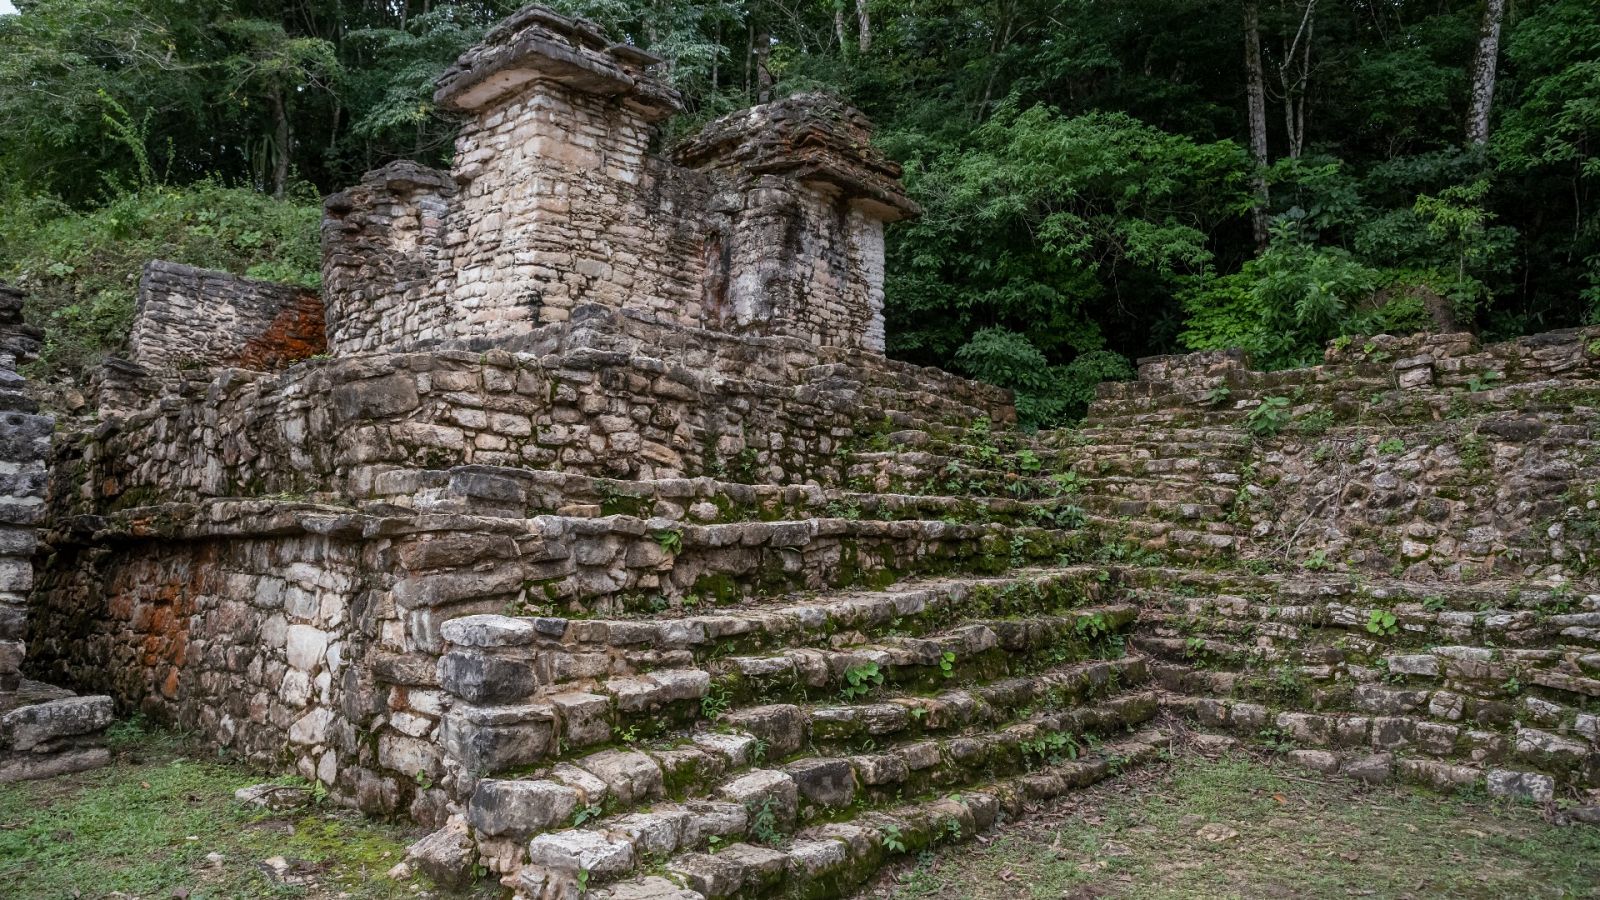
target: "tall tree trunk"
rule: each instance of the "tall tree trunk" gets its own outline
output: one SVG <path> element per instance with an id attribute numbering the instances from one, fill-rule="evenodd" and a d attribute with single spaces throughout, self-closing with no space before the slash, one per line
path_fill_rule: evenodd
<path id="1" fill-rule="evenodd" d="M 1266 114 L 1265 80 L 1260 43 L 1259 10 L 1257 0 L 1244 0 L 1244 17 L 1245 61 L 1247 71 L 1247 100 L 1251 151 L 1256 167 L 1253 183 L 1256 201 L 1252 209 L 1252 229 L 1258 250 L 1264 250 L 1269 240 L 1268 219 L 1269 193 L 1264 171 L 1269 162 Z"/>
<path id="2" fill-rule="evenodd" d="M 858 37 L 858 45 L 860 53 L 864 55 L 868 53 L 872 44 L 871 23 L 868 0 L 856 0 L 856 8 L 859 32 Z"/>
<path id="3" fill-rule="evenodd" d="M 271 180 L 272 196 L 280 200 L 285 196 L 289 170 L 291 134 L 282 87 L 274 87 L 268 96 L 272 111 L 274 123 L 274 139 L 276 150 Z"/>
<path id="4" fill-rule="evenodd" d="M 846 55 L 848 46 L 845 23 L 843 0 L 835 0 L 834 13 L 834 24 L 835 34 L 841 56 Z"/>
<path id="5" fill-rule="evenodd" d="M 1481 146 L 1487 143 L 1490 130 L 1490 116 L 1496 83 L 1497 63 L 1505 0 L 1486 0 L 1484 14 L 1472 74 L 1471 101 L 1466 130 L 1467 143 L 1471 146 Z"/>

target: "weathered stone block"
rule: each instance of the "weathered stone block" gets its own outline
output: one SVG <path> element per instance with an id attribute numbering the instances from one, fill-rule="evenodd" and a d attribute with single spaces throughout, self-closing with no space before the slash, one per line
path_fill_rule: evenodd
<path id="1" fill-rule="evenodd" d="M 579 803 L 579 793 L 572 788 L 544 780 L 514 781 L 487 779 L 479 781 L 468 803 L 466 818 L 468 823 L 479 833 L 491 836 L 507 836 L 522 839 L 569 822 Z"/>

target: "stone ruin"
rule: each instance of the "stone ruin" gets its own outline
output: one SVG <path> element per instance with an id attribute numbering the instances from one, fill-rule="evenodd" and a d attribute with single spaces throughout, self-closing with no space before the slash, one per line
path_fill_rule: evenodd
<path id="1" fill-rule="evenodd" d="M 1337 342 L 1313 369 L 1258 372 L 1238 353 L 1143 359 L 1137 382 L 1103 385 L 1082 429 L 1021 432 L 1005 391 L 882 356 L 882 225 L 915 212 L 859 114 L 826 97 L 800 96 L 720 119 L 664 157 L 652 153 L 653 127 L 678 106 L 646 55 L 582 23 L 530 6 L 499 27 L 441 78 L 438 101 L 465 117 L 452 172 L 394 163 L 326 201 L 322 295 L 163 264 L 147 269 L 130 358 L 109 363 L 97 380 L 98 419 L 63 421 L 52 448 L 47 546 L 29 608 L 29 669 L 195 732 L 250 760 L 317 780 L 337 803 L 438 828 L 412 850 L 415 864 L 446 881 L 486 872 L 527 900 L 841 896 L 887 861 L 969 837 L 1031 807 L 1151 760 L 1174 742 L 1269 742 L 1309 771 L 1537 801 L 1565 820 L 1600 822 L 1600 442 L 1600 327 L 1483 345 L 1466 333 Z"/>

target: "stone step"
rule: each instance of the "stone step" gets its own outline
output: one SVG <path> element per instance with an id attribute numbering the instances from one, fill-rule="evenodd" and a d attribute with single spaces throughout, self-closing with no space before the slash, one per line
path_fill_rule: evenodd
<path id="1" fill-rule="evenodd" d="M 997 524 L 970 524 L 928 520 L 877 521 L 836 518 L 701 525 L 617 515 L 599 518 L 544 516 L 528 519 L 452 516 L 405 518 L 395 527 L 412 530 L 400 552 L 408 574 L 392 589 L 396 602 L 406 609 L 425 609 L 439 619 L 508 608 L 528 614 L 642 615 L 795 590 L 819 590 L 893 582 L 906 572 L 995 574 L 1027 565 L 1090 557 L 1100 538 L 1096 532 Z"/>
<path id="2" fill-rule="evenodd" d="M 1234 475 L 1246 461 L 1243 454 L 1233 455 L 1214 447 L 1195 447 L 1163 456 L 1142 456 L 1112 451 L 1096 446 L 1089 452 L 1070 460 L 1069 467 L 1086 477 L 1094 478 L 1118 476 L 1144 480 L 1153 479 L 1165 480 L 1175 484 L 1209 483 L 1217 474 Z"/>
<path id="3" fill-rule="evenodd" d="M 1162 455 L 1171 447 L 1212 447 L 1233 454 L 1248 454 L 1254 450 L 1254 442 L 1250 435 L 1233 426 L 1188 428 L 1179 426 L 1157 432 L 1141 427 L 1122 427 L 1098 423 L 1089 418 L 1078 428 L 1041 431 L 1032 437 L 1039 446 L 1067 449 L 1075 448 L 1082 452 L 1114 454 L 1130 451 L 1136 455 Z"/>
<path id="4" fill-rule="evenodd" d="M 876 746 L 847 749 L 832 755 L 803 741 L 804 720 L 783 717 L 795 734 L 781 734 L 773 728 L 777 714 L 769 709 L 764 728 L 696 732 L 686 737 L 662 738 L 591 753 L 515 778 L 486 778 L 476 781 L 465 814 L 480 842 L 520 841 L 576 828 L 591 820 L 602 826 L 625 825 L 663 809 L 644 805 L 664 801 L 673 810 L 728 802 L 747 803 L 775 795 L 782 803 L 781 818 L 787 825 L 816 818 L 837 807 L 877 803 L 971 781 L 975 772 L 1000 773 L 1023 770 L 1055 754 L 1073 752 L 1096 738 L 1148 720 L 1156 710 L 1155 693 L 1125 692 L 1090 704 L 1048 709 L 998 723 L 1004 726 L 946 736 L 909 734 Z"/>
<path id="5" fill-rule="evenodd" d="M 1346 632 L 1357 641 L 1356 652 L 1378 653 L 1399 648 L 1442 644 L 1573 649 L 1600 649 L 1600 597 L 1594 598 L 1592 608 L 1566 613 L 1542 613 L 1534 610 L 1434 611 L 1410 604 L 1393 607 L 1332 602 L 1310 606 L 1265 607 L 1255 615 L 1245 602 L 1233 607 L 1199 600 L 1170 599 L 1167 606 L 1145 605 L 1140 628 L 1154 637 L 1207 636 L 1230 640 L 1252 640 L 1259 646 L 1290 646 L 1314 640 L 1329 641 Z"/>
<path id="6" fill-rule="evenodd" d="M 1180 524 L 1144 518 L 1112 517 L 1091 514 L 1086 516 L 1086 530 L 1101 533 L 1101 544 L 1133 544 L 1143 551 L 1166 561 L 1198 563 L 1214 562 L 1228 559 L 1240 550 L 1244 543 L 1242 538 L 1230 532 L 1232 528 L 1227 523 L 1205 522 L 1199 527 L 1184 527 Z"/>
<path id="7" fill-rule="evenodd" d="M 1029 524 L 1041 506 L 1049 508 L 1066 504 L 1070 498 L 1019 500 L 1013 497 L 866 492 L 807 485 L 748 484 L 709 478 L 622 480 L 555 471 L 476 465 L 442 470 L 387 468 L 361 476 L 371 484 L 362 509 L 376 515 L 400 511 L 519 518 L 550 514 L 597 518 L 620 515 L 702 524 L 800 520 L 815 517 L 861 518 L 885 521 L 927 519 Z"/>
<path id="8" fill-rule="evenodd" d="M 1591 409 L 1600 404 L 1600 380 L 1560 379 L 1511 384 L 1477 392 L 1454 389 L 1422 389 L 1377 391 L 1341 390 L 1324 393 L 1309 391 L 1291 400 L 1289 433 L 1294 431 L 1294 423 L 1322 416 L 1317 428 L 1370 424 L 1384 427 L 1441 420 L 1487 417 L 1513 410 L 1522 415 L 1548 414 L 1572 418 L 1575 408 Z M 1233 424 L 1242 425 L 1264 396 L 1293 396 L 1292 390 L 1268 390 L 1230 397 L 1224 406 L 1209 406 L 1202 397 L 1179 394 L 1129 400 L 1097 401 L 1090 409 L 1087 424 L 1093 427 L 1164 429 L 1169 427 L 1210 428 Z"/>
<path id="9" fill-rule="evenodd" d="M 1248 683 L 1253 676 L 1290 672 L 1295 678 L 1315 683 L 1341 682 L 1352 685 L 1383 680 L 1417 690 L 1438 689 L 1486 700 L 1512 700 L 1525 693 L 1554 703 L 1581 706 L 1600 697 L 1600 655 L 1588 649 L 1513 649 L 1464 646 L 1430 646 L 1386 655 L 1369 647 L 1358 650 L 1332 643 L 1276 648 L 1230 643 L 1204 637 L 1170 638 L 1139 636 L 1136 647 L 1156 660 L 1184 667 L 1204 666 L 1216 672 L 1227 672 Z"/>
<path id="10" fill-rule="evenodd" d="M 917 451 L 867 451 L 851 455 L 844 469 L 845 483 L 853 490 L 883 493 L 932 494 L 959 494 L 975 496 L 1004 496 L 1016 499 L 1038 499 L 1058 496 L 1067 490 L 1070 483 L 1052 478 L 1052 472 L 1041 465 L 1035 470 L 974 463 L 968 460 Z"/>
<path id="11" fill-rule="evenodd" d="M 489 655 L 511 662 L 530 662 L 535 654 L 548 654 L 550 671 L 541 677 L 548 684 L 557 670 L 590 672 L 592 677 L 631 674 L 644 668 L 688 664 L 711 657 L 816 643 L 834 645 L 853 636 L 891 633 L 918 636 L 979 616 L 1025 616 L 1065 611 L 1097 601 L 1112 590 L 1114 578 L 1088 566 L 1057 569 L 1021 569 L 1004 576 L 947 576 L 905 580 L 881 590 L 840 590 L 816 595 L 793 594 L 773 599 L 754 598 L 703 610 L 691 607 L 648 611 L 643 619 L 611 619 L 477 615 L 450 620 L 440 632 L 449 652 Z"/>
<path id="12" fill-rule="evenodd" d="M 1243 484 L 1238 477 L 1220 473 L 1198 482 L 1116 476 L 1087 478 L 1081 484 L 1081 492 L 1076 496 L 1077 502 L 1087 505 L 1092 497 L 1116 500 L 1181 502 L 1200 503 L 1223 509 L 1231 507 Z"/>
<path id="13" fill-rule="evenodd" d="M 530 862 L 511 879 L 521 900 L 541 900 L 568 896 L 580 883 L 590 896 L 610 900 L 687 900 L 691 898 L 760 897 L 772 894 L 818 898 L 844 896 L 888 858 L 968 838 L 990 828 L 1001 815 L 1018 816 L 1026 804 L 1054 798 L 1158 757 L 1165 735 L 1153 731 L 1105 744 L 1081 758 L 1049 761 L 1020 776 L 985 782 L 949 796 L 878 809 L 851 808 L 847 818 L 786 833 L 785 821 L 773 812 L 773 797 L 801 799 L 798 789 L 787 795 L 778 780 L 753 786 L 733 804 L 745 814 L 743 828 L 728 824 L 713 844 L 698 818 L 669 810 L 653 823 L 564 833 L 562 837 L 530 842 Z M 633 876 L 644 860 L 665 857 L 665 876 Z"/>
<path id="14" fill-rule="evenodd" d="M 1191 500 L 1174 500 L 1130 499 L 1094 494 L 1085 494 L 1076 498 L 1082 509 L 1108 519 L 1133 518 L 1172 522 L 1195 522 L 1206 523 L 1218 521 L 1227 515 L 1226 508 L 1214 504 L 1198 503 Z"/>
<path id="15" fill-rule="evenodd" d="M 1376 716 L 1345 712 L 1275 711 L 1259 704 L 1196 697 L 1163 696 L 1162 708 L 1192 718 L 1206 728 L 1228 730 L 1269 742 L 1279 748 L 1351 750 L 1404 755 L 1418 753 L 1478 769 L 1508 765 L 1539 772 L 1567 788 L 1580 792 L 1600 786 L 1600 750 L 1587 737 L 1516 725 L 1502 730 L 1490 730 L 1413 716 Z"/>
<path id="16" fill-rule="evenodd" d="M 928 690 L 945 683 L 971 683 L 1064 662 L 1088 659 L 1109 651 L 1120 652 L 1120 633 L 1132 625 L 1138 610 L 1130 605 L 1110 605 L 1077 609 L 1063 615 L 1034 616 L 1021 620 L 972 620 L 943 633 L 921 638 L 893 638 L 873 644 L 857 644 L 838 649 L 797 649 L 766 656 L 727 657 L 712 663 L 714 685 L 738 701 L 754 696 L 775 697 L 840 692 L 841 696 L 864 695 L 880 686 Z"/>
<path id="17" fill-rule="evenodd" d="M 731 674 L 713 680 L 713 670 L 669 669 L 558 686 L 520 699 L 506 687 L 511 679 L 502 665 L 470 670 L 471 677 L 484 679 L 482 686 L 463 685 L 460 673 L 465 666 L 454 656 L 441 669 L 446 689 L 463 698 L 454 716 L 496 721 L 505 726 L 524 719 L 540 723 L 545 758 L 621 739 L 628 741 L 650 738 L 677 725 L 710 720 L 751 730 L 781 747 L 837 745 L 962 728 L 974 723 L 1000 723 L 1018 710 L 1042 704 L 1053 705 L 1143 683 L 1148 673 L 1139 657 L 1075 658 L 1091 649 L 1120 654 L 1116 635 L 1103 634 L 1052 648 L 1049 653 L 999 664 L 987 658 L 949 661 L 945 670 L 940 656 L 920 683 L 937 683 L 941 691 L 918 695 L 889 679 L 906 675 L 885 663 L 873 672 L 884 679 L 822 696 L 837 699 L 802 705 L 770 702 L 790 694 L 808 695 L 804 687 L 791 691 L 769 690 L 759 695 L 760 707 L 739 706 L 751 697 Z M 807 662 L 820 662 L 818 654 L 795 654 Z M 1009 673 L 990 681 L 981 680 L 989 672 Z M 859 658 L 854 654 L 839 654 L 834 661 Z M 503 770 L 502 766 L 479 769 L 479 773 Z M 726 663 L 735 670 L 744 661 Z"/>
<path id="18" fill-rule="evenodd" d="M 1589 613 L 1600 612 L 1600 589 L 1570 581 L 1537 583 L 1526 580 L 1485 580 L 1473 584 L 1412 582 L 1399 579 L 1358 577 L 1343 573 L 1307 573 L 1267 576 L 1191 573 L 1182 585 L 1155 577 L 1136 584 L 1134 573 L 1119 573 L 1119 580 L 1135 588 L 1152 613 L 1162 612 L 1199 618 L 1274 621 L 1311 626 L 1364 624 L 1373 609 L 1393 611 L 1402 630 L 1411 625 L 1473 629 L 1476 634 L 1491 626 L 1499 636 L 1555 618 L 1565 627 L 1582 624 Z"/>

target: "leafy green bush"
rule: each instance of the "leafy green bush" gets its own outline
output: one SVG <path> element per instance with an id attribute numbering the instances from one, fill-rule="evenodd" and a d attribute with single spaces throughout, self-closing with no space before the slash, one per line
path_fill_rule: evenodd
<path id="1" fill-rule="evenodd" d="M 1265 253 L 1245 263 L 1240 272 L 1229 276 L 1196 279 L 1180 297 L 1189 317 L 1180 339 L 1193 350 L 1241 348 L 1249 353 L 1255 365 L 1276 368 L 1307 364 L 1320 354 L 1324 342 L 1341 333 L 1358 301 L 1373 294 L 1382 282 L 1382 273 L 1361 264 L 1342 248 L 1317 246 L 1303 239 L 1292 225 L 1279 224 Z"/>
<path id="2" fill-rule="evenodd" d="M 154 187 L 122 194 L 95 208 L 79 212 L 47 199 L 0 194 L 0 279 L 11 281 L 29 294 L 29 319 L 46 330 L 46 343 L 36 374 L 66 373 L 90 366 L 125 342 L 134 311 L 138 281 L 145 262 L 155 258 L 316 288 L 320 283 L 319 202 L 307 189 L 280 201 L 254 191 L 204 181 L 184 188 Z"/>
<path id="3" fill-rule="evenodd" d="M 955 362 L 960 369 L 975 378 L 1013 390 L 1019 418 L 1025 425 L 1046 426 L 1062 424 L 1082 417 L 1094 395 L 1095 385 L 1102 381 L 1128 380 L 1134 376 L 1133 366 L 1124 356 L 1108 350 L 1095 350 L 1082 353 L 1065 365 L 1052 365 L 1041 351 L 1024 336 L 1003 328 L 988 328 L 979 331 L 955 353 Z"/>

